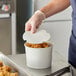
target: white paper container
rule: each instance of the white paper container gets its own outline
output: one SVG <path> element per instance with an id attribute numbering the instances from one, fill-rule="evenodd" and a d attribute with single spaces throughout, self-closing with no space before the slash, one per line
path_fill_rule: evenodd
<path id="1" fill-rule="evenodd" d="M 25 46 L 26 56 L 26 63 L 28 67 L 38 69 L 42 69 L 51 67 L 52 59 L 52 46 L 45 48 L 32 48 Z"/>
<path id="2" fill-rule="evenodd" d="M 13 70 L 18 72 L 19 76 L 30 76 L 32 75 L 28 75 L 28 73 L 22 68 L 11 60 L 6 56 L 0 52 L 0 61 L 1 61 L 6 65 L 10 66 Z"/>

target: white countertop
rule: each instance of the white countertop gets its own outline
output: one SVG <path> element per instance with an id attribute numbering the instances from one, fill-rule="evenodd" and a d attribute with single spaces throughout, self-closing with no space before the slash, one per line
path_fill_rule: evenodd
<path id="1" fill-rule="evenodd" d="M 66 60 L 65 61 L 63 57 L 62 59 L 62 55 L 61 57 L 58 52 L 54 52 L 56 53 L 53 53 L 52 64 L 52 68 L 43 69 L 39 70 L 38 69 L 34 69 L 27 67 L 26 62 L 25 58 L 26 60 L 25 55 L 26 54 L 22 54 L 12 55 L 7 56 L 16 63 L 26 70 L 26 72 L 30 74 L 32 76 L 44 76 L 51 73 L 52 72 L 54 72 L 62 68 L 67 66 L 68 64 Z M 64 76 L 68 76 L 70 75 L 66 75 Z"/>

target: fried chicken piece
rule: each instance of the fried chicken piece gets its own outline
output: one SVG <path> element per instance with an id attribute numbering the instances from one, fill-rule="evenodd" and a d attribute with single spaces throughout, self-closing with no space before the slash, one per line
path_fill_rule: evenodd
<path id="1" fill-rule="evenodd" d="M 23 44 L 27 46 L 30 47 L 32 46 L 31 43 L 27 43 Z"/>
<path id="2" fill-rule="evenodd" d="M 45 42 L 42 44 L 43 48 L 49 47 L 49 44 Z"/>
<path id="3" fill-rule="evenodd" d="M 3 63 L 4 62 L 0 61 L 0 76 L 18 76 L 18 72 L 14 72 L 13 74 L 12 69 L 11 67 L 7 65 L 3 65 Z"/>
<path id="4" fill-rule="evenodd" d="M 42 48 L 42 45 L 40 44 L 32 44 L 32 46 L 30 47 L 35 48 Z"/>
<path id="5" fill-rule="evenodd" d="M 18 76 L 18 72 L 14 72 L 16 73 L 10 73 L 10 76 Z"/>
<path id="6" fill-rule="evenodd" d="M 0 76 L 4 76 L 3 72 L 1 70 L 0 72 Z"/>
<path id="7" fill-rule="evenodd" d="M 6 76 L 10 76 L 10 72 L 9 72 L 5 70 L 3 70 L 3 75 Z"/>
<path id="8" fill-rule="evenodd" d="M 0 72 L 2 69 L 2 67 L 0 67 Z"/>
<path id="9" fill-rule="evenodd" d="M 23 45 L 33 48 L 45 48 L 50 46 L 49 43 L 43 42 L 44 43 L 36 44 L 26 43 Z"/>
<path id="10" fill-rule="evenodd" d="M 5 65 L 2 67 L 2 71 L 3 70 L 10 72 L 11 70 L 11 68 L 9 66 Z"/>
<path id="11" fill-rule="evenodd" d="M 3 62 L 1 60 L 0 62 L 0 67 L 4 66 L 3 65 Z"/>

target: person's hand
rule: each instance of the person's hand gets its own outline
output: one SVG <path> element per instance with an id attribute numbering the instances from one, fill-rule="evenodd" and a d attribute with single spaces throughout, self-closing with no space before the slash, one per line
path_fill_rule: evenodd
<path id="1" fill-rule="evenodd" d="M 45 14 L 39 10 L 37 11 L 36 11 L 32 17 L 26 22 L 25 27 L 25 31 L 32 31 L 30 32 L 35 33 L 40 25 L 41 25 L 42 22 L 45 18 Z"/>

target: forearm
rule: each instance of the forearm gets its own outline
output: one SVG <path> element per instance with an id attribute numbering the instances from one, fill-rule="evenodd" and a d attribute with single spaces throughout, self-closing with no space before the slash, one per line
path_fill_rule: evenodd
<path id="1" fill-rule="evenodd" d="M 70 6 L 70 0 L 51 0 L 53 1 L 49 1 L 51 2 L 42 8 L 40 10 L 45 14 L 46 18 L 55 14 L 65 9 Z"/>

